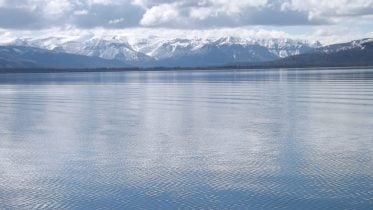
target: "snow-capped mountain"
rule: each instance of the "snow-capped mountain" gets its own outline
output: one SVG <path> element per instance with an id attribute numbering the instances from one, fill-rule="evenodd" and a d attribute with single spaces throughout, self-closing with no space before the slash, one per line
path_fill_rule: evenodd
<path id="1" fill-rule="evenodd" d="M 263 61 L 274 60 L 279 57 L 272 53 L 266 48 L 257 44 L 245 43 L 238 43 L 234 41 L 230 41 L 225 39 L 212 40 L 194 39 L 196 40 L 184 39 L 172 39 L 174 40 L 160 41 L 153 43 L 145 42 L 135 44 L 140 51 L 152 57 L 156 60 L 156 65 L 161 66 L 207 66 L 222 65 L 234 62 L 259 62 Z"/>
<path id="2" fill-rule="evenodd" d="M 308 53 L 292 56 L 287 57 L 283 59 L 267 63 L 271 66 L 284 67 L 348 67 L 355 66 L 373 66 L 373 39 L 363 39 L 361 40 L 357 40 L 345 43 L 330 45 L 316 49 Z"/>
<path id="3" fill-rule="evenodd" d="M 330 45 L 316 49 L 317 52 L 332 53 L 341 52 L 339 51 L 344 51 L 352 49 L 359 49 L 364 50 L 365 47 L 370 43 L 370 44 L 373 43 L 373 39 L 371 38 L 365 38 L 367 39 L 355 40 L 350 42 L 337 44 Z"/>
<path id="4" fill-rule="evenodd" d="M 245 39 L 234 37 L 225 37 L 213 39 L 203 39 L 199 38 L 193 39 L 164 39 L 154 36 L 147 39 L 133 39 L 129 41 L 126 37 L 114 36 L 116 37 L 97 37 L 70 39 L 53 37 L 41 39 L 18 39 L 11 43 L 11 45 L 36 47 L 60 52 L 118 60 L 133 66 L 147 67 L 152 66 L 183 66 L 187 67 L 200 66 L 212 66 L 240 62 L 248 62 L 252 63 L 275 60 L 284 57 L 306 53 L 321 46 L 320 43 L 310 43 L 306 41 L 287 39 Z"/>
<path id="5" fill-rule="evenodd" d="M 284 39 L 260 39 L 256 40 L 248 39 L 248 40 L 240 38 L 234 37 L 224 37 L 217 39 L 183 39 L 161 40 L 156 41 L 142 40 L 134 44 L 137 50 L 146 54 L 152 57 L 164 57 L 166 54 L 166 57 L 171 57 L 176 54 L 171 52 L 172 50 L 177 52 L 184 48 L 189 51 L 195 51 L 201 48 L 205 45 L 212 44 L 219 46 L 249 46 L 258 45 L 266 48 L 272 53 L 279 57 L 285 57 L 300 54 L 315 48 L 321 47 L 321 44 L 319 42 L 311 43 L 304 41 L 300 40 Z"/>
<path id="6" fill-rule="evenodd" d="M 143 67 L 171 67 L 175 66 L 186 67 L 220 66 L 228 65 L 250 67 L 308 67 L 331 66 L 373 66 L 373 39 L 366 39 L 320 47 L 319 43 L 310 44 L 306 42 L 291 40 L 247 40 L 230 37 L 216 39 L 175 39 L 169 40 L 153 39 L 133 40 L 129 41 L 117 38 L 107 39 L 68 40 L 60 38 L 36 39 L 18 39 L 8 46 L 0 46 L 0 68 L 116 68 L 129 67 L 128 63 Z"/>
<path id="7" fill-rule="evenodd" d="M 111 39 L 102 39 L 94 37 L 86 40 L 82 39 L 73 40 L 67 39 L 52 37 L 51 38 L 39 39 L 18 39 L 11 43 L 12 45 L 21 46 L 25 46 L 36 47 L 56 51 L 87 56 L 98 57 L 111 60 L 115 59 L 126 63 L 130 65 L 137 65 L 138 63 L 151 61 L 152 58 L 140 52 L 135 51 L 128 43 L 126 39 L 120 39 L 116 37 L 112 37 Z"/>
<path id="8" fill-rule="evenodd" d="M 131 65 L 135 65 L 142 62 L 148 62 L 152 60 L 152 58 L 140 52 L 135 51 L 128 43 L 127 41 L 123 40 L 119 40 L 114 37 L 113 39 L 109 40 L 100 39 L 96 38 L 81 42 L 77 41 L 71 41 L 61 44 L 58 49 L 65 52 L 79 54 L 89 56 L 94 56 L 103 58 L 108 59 L 113 59 L 120 60 L 127 63 Z"/>
<path id="9" fill-rule="evenodd" d="M 126 64 L 118 60 L 109 60 L 97 57 L 87 56 L 82 55 L 70 54 L 62 52 L 58 52 L 45 49 L 42 49 L 29 46 L 0 46 L 0 68 L 6 69 L 21 68 L 42 68 L 67 69 L 73 68 L 77 69 L 86 68 L 109 68 L 128 67 Z"/>
<path id="10" fill-rule="evenodd" d="M 270 52 L 276 55 L 281 58 L 284 58 L 290 56 L 302 54 L 318 48 L 322 47 L 321 43 L 319 42 L 310 43 L 310 42 L 302 40 L 282 39 L 271 39 L 267 40 L 264 39 L 260 40 L 256 40 L 254 43 L 267 48 Z"/>

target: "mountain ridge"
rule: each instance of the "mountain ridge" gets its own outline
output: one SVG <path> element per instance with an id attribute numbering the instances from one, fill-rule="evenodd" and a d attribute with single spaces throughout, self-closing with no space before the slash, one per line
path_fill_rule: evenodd
<path id="1" fill-rule="evenodd" d="M 369 38 L 343 43 L 317 47 L 321 44 L 308 45 L 292 40 L 268 40 L 258 44 L 261 40 L 246 40 L 228 37 L 212 41 L 200 39 L 192 42 L 188 39 L 177 39 L 160 42 L 152 40 L 143 40 L 136 44 L 130 43 L 126 40 L 107 41 L 99 39 L 90 39 L 85 41 L 91 44 L 86 45 L 76 41 L 66 41 L 67 44 L 62 46 L 51 39 L 34 41 L 18 40 L 16 44 L 24 46 L 0 46 L 0 68 L 68 68 L 72 69 L 83 68 L 119 68 L 153 69 L 160 68 L 184 68 L 188 69 L 195 68 L 210 68 L 217 67 L 222 68 L 226 67 L 233 68 L 262 68 L 333 67 L 364 66 L 373 66 L 373 39 Z M 68 51 L 75 51 L 76 43 L 78 49 L 83 49 L 84 53 L 78 54 L 65 53 Z M 128 57 L 133 58 L 129 63 L 124 62 Z M 136 60 L 144 65 L 134 65 Z M 44 49 L 35 47 L 43 45 Z M 118 46 L 126 49 L 118 50 Z M 276 54 L 270 51 L 276 49 Z"/>
<path id="2" fill-rule="evenodd" d="M 309 43 L 306 41 L 287 39 L 244 39 L 230 36 L 213 39 L 188 39 L 184 38 L 164 39 L 157 38 L 145 39 L 136 39 L 131 42 L 125 37 L 115 37 L 109 38 L 103 38 L 95 37 L 84 40 L 80 39 L 76 40 L 64 40 L 53 37 L 42 39 L 17 39 L 11 45 L 36 47 L 59 52 L 89 56 L 94 56 L 112 60 L 118 60 L 132 66 L 143 67 L 152 67 L 157 66 L 172 67 L 177 66 L 190 67 L 220 65 L 237 62 L 259 62 L 270 61 L 289 56 L 304 53 L 312 50 L 321 45 L 318 43 Z"/>
<path id="3" fill-rule="evenodd" d="M 0 68 L 55 68 L 59 69 L 70 68 L 94 68 L 109 67 L 113 68 L 120 67 L 129 67 L 128 65 L 118 61 L 102 59 L 103 58 L 85 56 L 65 53 L 42 49 L 33 47 L 15 46 L 0 46 Z"/>
<path id="4" fill-rule="evenodd" d="M 290 67 L 301 67 L 305 66 L 309 67 L 316 66 L 335 67 L 340 66 L 340 67 L 347 66 L 373 66 L 373 39 L 369 38 L 365 38 L 367 39 L 356 40 L 349 42 L 330 45 L 319 48 L 304 54 L 297 55 L 284 58 L 280 60 L 269 62 L 269 65 L 274 65 Z"/>

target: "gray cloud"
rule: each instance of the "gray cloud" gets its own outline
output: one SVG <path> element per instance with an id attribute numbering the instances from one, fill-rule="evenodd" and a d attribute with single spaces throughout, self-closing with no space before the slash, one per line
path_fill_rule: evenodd
<path id="1" fill-rule="evenodd" d="M 37 15 L 37 13 L 29 11 L 23 9 L 13 8 L 0 8 L 0 27 L 4 28 L 15 29 L 39 29 L 44 27 L 47 25 L 41 17 Z"/>
<path id="2" fill-rule="evenodd" d="M 44 29 L 52 27 L 60 27 L 71 26 L 85 29 L 98 27 L 116 29 L 121 29 L 135 27 L 194 28 L 205 28 L 236 27 L 252 25 L 288 26 L 295 25 L 315 25 L 330 24 L 352 16 L 373 15 L 373 0 L 358 0 L 354 2 L 346 0 L 331 0 L 327 1 L 303 0 L 192 0 L 180 0 L 176 1 L 166 0 L 44 0 L 0 0 L 0 28 L 11 29 Z"/>
<path id="3" fill-rule="evenodd" d="M 150 3 L 147 1 L 149 5 L 154 5 L 148 8 L 139 24 L 150 27 L 166 26 L 167 27 L 193 28 L 224 27 L 228 26 L 232 27 L 236 27 L 248 25 L 272 25 L 276 26 L 291 25 L 312 25 L 329 24 L 330 22 L 327 18 L 319 17 L 310 18 L 309 12 L 307 11 L 286 8 L 284 9 L 282 5 L 288 1 L 251 1 L 232 1 L 228 3 L 221 1 L 197 1 L 197 0 L 155 4 L 155 2 L 164 2 L 166 1 L 155 0 Z"/>
<path id="4" fill-rule="evenodd" d="M 133 27 L 138 26 L 138 23 L 144 13 L 144 10 L 138 6 L 129 4 L 121 4 L 117 5 L 113 4 L 109 4 L 105 5 L 101 4 L 96 4 L 81 8 L 82 10 L 77 11 L 85 11 L 84 14 L 74 13 L 70 24 L 75 25 L 81 28 L 92 28 L 96 27 L 113 28 L 120 28 Z"/>

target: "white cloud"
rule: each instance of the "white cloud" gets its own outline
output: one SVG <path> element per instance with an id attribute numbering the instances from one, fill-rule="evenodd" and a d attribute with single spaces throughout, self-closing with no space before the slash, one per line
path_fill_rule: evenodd
<path id="1" fill-rule="evenodd" d="M 76 12 L 75 10 L 73 14 L 78 16 L 83 15 L 87 15 L 88 13 L 88 11 L 86 10 L 77 10 Z"/>
<path id="2" fill-rule="evenodd" d="M 116 1 L 108 0 L 89 0 L 86 2 L 90 5 L 96 4 L 109 5 L 114 3 Z"/>
<path id="3" fill-rule="evenodd" d="M 146 10 L 140 23 L 145 26 L 161 26 L 177 28 L 199 28 L 228 26 L 233 27 L 248 25 L 274 25 L 278 24 L 283 25 L 310 24 L 317 24 L 321 21 L 315 21 L 307 18 L 308 14 L 303 11 L 290 10 L 286 11 L 281 9 L 281 4 L 266 0 L 233 0 L 229 1 L 223 0 L 185 0 L 177 1 L 155 0 L 134 0 L 134 4 L 139 5 Z"/>
<path id="4" fill-rule="evenodd" d="M 154 26 L 161 25 L 167 23 L 174 22 L 175 18 L 179 18 L 179 16 L 178 11 L 174 4 L 160 4 L 162 5 L 158 5 L 151 8 L 145 13 L 140 21 L 140 24 L 144 26 Z"/>
<path id="5" fill-rule="evenodd" d="M 173 32 L 187 30 L 187 33 L 200 34 L 235 32 L 247 34 L 247 29 L 260 31 L 264 37 L 269 35 L 268 31 L 275 31 L 279 33 L 286 31 L 294 31 L 286 35 L 297 34 L 303 37 L 317 37 L 323 40 L 331 40 L 331 38 L 341 40 L 345 37 L 358 37 L 370 35 L 373 30 L 373 0 L 269 0 L 0 0 L 0 29 L 7 31 L 31 31 L 31 35 L 38 32 L 52 30 L 61 31 L 75 29 L 81 31 L 116 31 L 121 33 L 125 31 L 137 31 L 142 27 L 146 32 L 155 31 L 159 32 L 164 30 Z M 339 33 L 345 35 L 338 38 Z"/>
<path id="6" fill-rule="evenodd" d="M 363 9 L 364 10 L 368 8 L 373 8 L 373 0 L 330 0 L 326 1 L 312 0 L 293 0 L 289 1 L 289 5 L 292 9 L 305 11 L 323 16 L 330 16 L 328 17 L 337 16 L 361 15 L 364 15 Z"/>
<path id="7" fill-rule="evenodd" d="M 112 27 L 110 24 L 104 25 L 111 20 L 123 18 L 131 27 L 138 26 L 153 27 L 186 28 L 199 28 L 232 27 L 255 25 L 304 25 L 337 24 L 342 22 L 352 16 L 364 16 L 373 14 L 373 0 L 330 0 L 326 1 L 314 0 L 200 0 L 115 0 L 4 0 L 0 0 L 0 11 L 5 14 L 12 13 L 16 13 L 21 16 L 23 12 L 27 16 L 39 17 L 31 20 L 39 22 L 31 24 L 33 26 L 37 25 L 43 28 L 70 25 L 86 27 Z M 26 23 L 18 24 L 16 18 L 12 27 L 7 21 L 4 25 L 0 20 L 0 27 L 7 28 L 30 28 Z M 80 20 L 79 16 L 86 15 L 94 19 L 95 15 L 105 20 L 96 24 L 87 20 Z M 114 15 L 109 10 L 116 10 Z M 122 27 L 126 25 L 118 25 L 118 27 Z M 76 15 L 78 17 L 69 18 Z M 90 23 L 86 25 L 81 23 Z"/>
<path id="8" fill-rule="evenodd" d="M 72 6 L 70 2 L 67 0 L 49 0 L 43 8 L 45 13 L 46 14 L 51 17 L 60 16 L 61 16 L 72 10 Z"/>
<path id="9" fill-rule="evenodd" d="M 126 21 L 122 18 L 117 19 L 109 20 L 109 22 L 108 23 L 112 25 L 118 24 L 123 22 Z"/>

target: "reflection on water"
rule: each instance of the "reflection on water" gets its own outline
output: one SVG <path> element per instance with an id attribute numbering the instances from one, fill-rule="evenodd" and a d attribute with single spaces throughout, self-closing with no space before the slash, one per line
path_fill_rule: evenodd
<path id="1" fill-rule="evenodd" d="M 373 70 L 307 70 L 236 71 L 150 72 L 31 74 L 14 74 L 0 75 L 0 209 L 24 209 L 39 208 L 76 209 L 80 208 L 139 209 L 209 208 L 218 209 L 327 209 L 370 209 L 373 204 Z"/>

